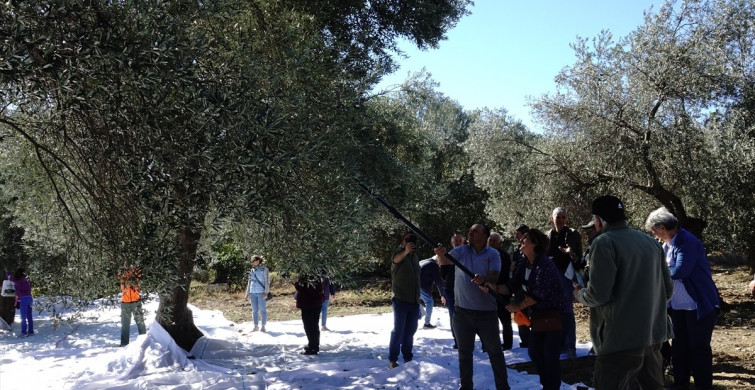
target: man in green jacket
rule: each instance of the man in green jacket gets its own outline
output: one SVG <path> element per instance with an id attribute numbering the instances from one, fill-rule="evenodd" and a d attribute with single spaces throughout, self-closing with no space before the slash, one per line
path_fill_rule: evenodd
<path id="1" fill-rule="evenodd" d="M 663 389 L 662 359 L 660 352 L 661 344 L 670 338 L 672 334 L 665 307 L 673 292 L 673 285 L 663 251 L 659 243 L 643 232 L 630 228 L 626 221 L 623 203 L 616 197 L 607 195 L 597 198 L 592 205 L 592 214 L 596 222 L 603 225 L 602 233 L 591 243 L 589 254 L 590 269 L 588 285 L 583 289 L 575 285 L 574 295 L 577 300 L 590 308 L 590 334 L 597 357 L 595 362 L 594 385 L 596 389 Z"/>
<path id="2" fill-rule="evenodd" d="M 391 269 L 393 298 L 392 302 L 394 317 L 394 327 L 391 333 L 389 348 L 389 368 L 394 368 L 398 366 L 397 360 L 400 353 L 403 357 L 405 363 L 411 361 L 413 357 L 413 338 L 418 326 L 420 315 L 419 303 L 420 299 L 420 267 L 418 258 L 415 252 L 417 243 L 417 236 L 410 232 L 404 235 L 401 244 L 393 253 Z"/>

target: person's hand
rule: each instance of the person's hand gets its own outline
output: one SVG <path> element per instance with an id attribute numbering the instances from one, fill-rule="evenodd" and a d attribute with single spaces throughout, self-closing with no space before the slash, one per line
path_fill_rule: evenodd
<path id="1" fill-rule="evenodd" d="M 569 245 L 568 244 L 565 246 L 559 246 L 559 250 L 563 253 L 567 254 L 570 257 L 574 258 L 574 253 Z"/>
<path id="2" fill-rule="evenodd" d="M 266 300 L 268 296 L 268 293 L 263 293 L 263 299 Z"/>
<path id="3" fill-rule="evenodd" d="M 479 288 L 484 292 L 487 294 L 490 291 L 496 291 L 495 287 L 492 283 L 488 282 L 483 282 L 485 283 L 479 284 Z"/>
<path id="4" fill-rule="evenodd" d="M 416 244 L 412 243 L 407 243 L 404 250 L 405 254 L 409 254 L 414 252 L 416 248 Z"/>
<path id="5" fill-rule="evenodd" d="M 441 257 L 445 255 L 446 251 L 446 249 L 442 246 L 444 245 L 439 245 L 433 249 L 434 253 L 438 256 Z"/>
<path id="6" fill-rule="evenodd" d="M 750 282 L 748 287 L 749 287 L 750 294 L 754 296 L 752 297 L 755 297 L 755 279 Z"/>
<path id="7" fill-rule="evenodd" d="M 445 305 L 446 305 L 446 298 L 442 296 L 441 299 L 442 304 Z"/>
<path id="8" fill-rule="evenodd" d="M 576 300 L 578 300 L 579 292 L 582 288 L 578 283 L 574 283 L 573 281 L 574 290 L 573 291 L 573 295 Z"/>
<path id="9" fill-rule="evenodd" d="M 511 313 L 515 313 L 522 310 L 526 306 L 522 303 L 524 302 L 521 302 L 517 304 L 510 304 L 505 306 L 506 310 L 510 312 Z"/>
<path id="10" fill-rule="evenodd" d="M 470 280 L 474 283 L 480 285 L 485 282 L 485 280 L 483 276 L 478 274 L 475 274 L 473 278 Z"/>

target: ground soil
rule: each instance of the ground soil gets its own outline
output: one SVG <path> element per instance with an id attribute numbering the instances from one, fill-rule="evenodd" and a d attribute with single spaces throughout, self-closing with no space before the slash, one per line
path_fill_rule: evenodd
<path id="1" fill-rule="evenodd" d="M 714 381 L 714 389 L 755 389 L 755 342 L 752 337 L 755 326 L 755 299 L 747 292 L 747 284 L 752 279 L 746 266 L 739 265 L 713 264 L 713 276 L 725 304 L 715 327 L 712 340 Z M 387 280 L 374 278 L 360 281 L 357 288 L 340 291 L 332 302 L 329 311 L 331 317 L 357 314 L 390 312 L 390 286 Z M 251 321 L 251 311 L 243 292 L 230 292 L 221 285 L 193 286 L 190 303 L 202 309 L 221 310 L 227 319 L 235 323 Z M 299 312 L 295 307 L 293 297 L 294 288 L 289 284 L 281 284 L 272 288 L 275 298 L 268 303 L 268 316 L 271 321 L 299 319 Z M 591 387 L 594 357 L 587 356 L 572 361 L 562 360 L 563 381 L 567 383 L 582 383 Z M 575 304 L 577 323 L 577 338 L 581 341 L 589 341 L 588 317 L 590 312 L 579 304 Z M 509 366 L 516 370 L 536 373 L 531 362 Z"/>

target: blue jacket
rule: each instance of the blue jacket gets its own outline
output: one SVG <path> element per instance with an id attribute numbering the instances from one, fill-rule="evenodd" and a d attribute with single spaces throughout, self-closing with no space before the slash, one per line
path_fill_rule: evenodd
<path id="1" fill-rule="evenodd" d="M 247 289 L 246 290 L 247 294 L 265 294 L 269 293 L 270 288 L 270 284 L 269 269 L 263 264 L 261 264 L 256 267 L 252 267 L 249 272 L 248 279 Z"/>
<path id="2" fill-rule="evenodd" d="M 713 281 L 711 271 L 703 245 L 696 237 L 684 229 L 679 228 L 675 240 L 675 245 L 670 253 L 669 262 L 669 271 L 673 280 L 681 280 L 688 293 L 697 303 L 697 316 L 700 318 L 710 313 L 719 306 L 718 291 Z"/>

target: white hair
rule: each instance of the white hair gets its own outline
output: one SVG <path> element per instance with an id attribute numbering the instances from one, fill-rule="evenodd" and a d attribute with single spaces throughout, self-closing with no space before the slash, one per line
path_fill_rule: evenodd
<path id="1" fill-rule="evenodd" d="M 556 207 L 552 212 L 552 218 L 555 218 L 559 213 L 563 213 L 566 214 L 566 209 L 562 207 Z"/>
<path id="2" fill-rule="evenodd" d="M 645 227 L 648 231 L 661 225 L 663 225 L 666 229 L 671 230 L 675 229 L 678 225 L 678 220 L 668 209 L 664 207 L 660 207 L 650 213 L 646 220 Z"/>

